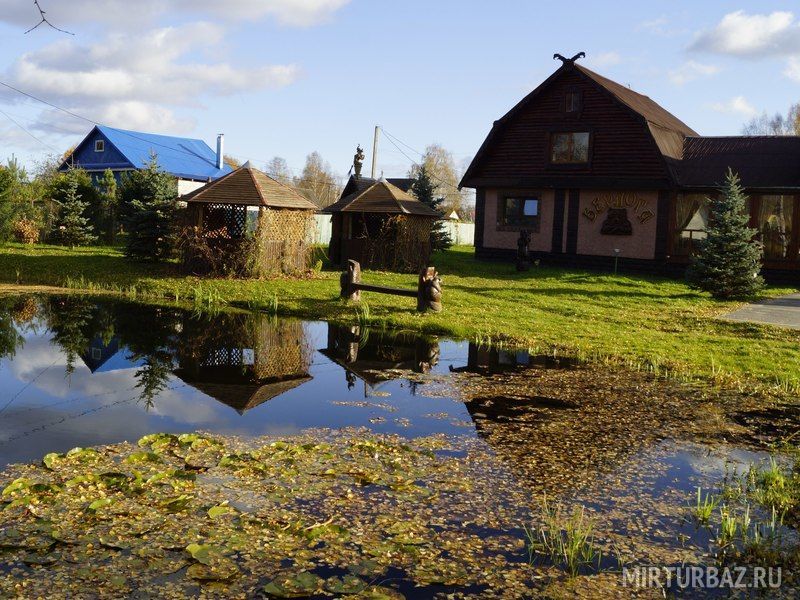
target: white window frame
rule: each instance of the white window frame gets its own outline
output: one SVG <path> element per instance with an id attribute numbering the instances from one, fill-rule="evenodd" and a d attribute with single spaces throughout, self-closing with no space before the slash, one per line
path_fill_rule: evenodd
<path id="1" fill-rule="evenodd" d="M 99 153 L 100 152 L 104 152 L 105 149 L 104 144 L 104 140 L 95 140 L 94 145 L 94 151 Z"/>

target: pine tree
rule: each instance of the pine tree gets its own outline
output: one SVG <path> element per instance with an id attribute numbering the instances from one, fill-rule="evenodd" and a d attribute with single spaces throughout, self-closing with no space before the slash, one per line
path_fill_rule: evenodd
<path id="1" fill-rule="evenodd" d="M 436 186 L 429 173 L 427 168 L 423 165 L 417 171 L 415 179 L 412 185 L 411 190 L 416 198 L 438 212 L 441 212 L 441 206 L 445 199 L 444 198 L 435 196 Z M 445 228 L 445 222 L 442 220 L 437 220 L 433 226 L 431 233 L 431 248 L 435 251 L 445 250 L 451 247 L 453 243 L 448 231 Z"/>
<path id="2" fill-rule="evenodd" d="M 102 216 L 105 233 L 106 243 L 113 245 L 115 241 L 117 226 L 117 182 L 113 173 L 110 169 L 106 169 L 98 182 L 100 191 Z"/>
<path id="3" fill-rule="evenodd" d="M 127 232 L 125 255 L 129 258 L 142 259 L 157 261 L 170 257 L 173 251 L 177 227 L 178 210 L 177 205 L 177 184 L 173 177 L 159 168 L 156 157 L 154 155 L 145 169 L 139 171 L 135 171 L 123 178 L 120 193 Z"/>
<path id="4" fill-rule="evenodd" d="M 710 292 L 714 297 L 723 299 L 749 297 L 758 292 L 764 285 L 760 272 L 763 249 L 760 243 L 753 239 L 757 231 L 749 227 L 749 217 L 746 210 L 747 200 L 738 175 L 729 169 L 724 187 L 718 197 L 710 201 L 710 220 L 707 230 L 707 237 L 693 258 L 687 274 L 690 283 L 693 287 Z"/>
<path id="5" fill-rule="evenodd" d="M 76 246 L 86 246 L 97 240 L 88 218 L 84 216 L 89 203 L 83 201 L 82 195 L 78 193 L 78 182 L 72 178 L 67 184 L 64 197 L 61 203 L 61 209 L 58 227 L 58 236 L 62 243 L 72 249 Z"/>

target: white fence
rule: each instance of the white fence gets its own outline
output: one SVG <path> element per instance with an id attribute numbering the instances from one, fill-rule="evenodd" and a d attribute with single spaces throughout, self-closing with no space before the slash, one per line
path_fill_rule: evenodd
<path id="1" fill-rule="evenodd" d="M 323 214 L 315 214 L 314 227 L 308 239 L 311 244 L 326 245 L 330 242 L 332 231 L 332 220 L 331 215 Z M 474 245 L 474 235 L 475 227 L 474 223 L 466 223 L 451 221 L 445 221 L 446 229 L 449 233 L 454 244 L 461 245 Z"/>

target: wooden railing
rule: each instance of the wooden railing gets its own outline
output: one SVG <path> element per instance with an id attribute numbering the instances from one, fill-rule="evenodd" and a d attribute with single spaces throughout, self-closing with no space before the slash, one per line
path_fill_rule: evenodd
<path id="1" fill-rule="evenodd" d="M 348 263 L 346 270 L 340 275 L 340 296 L 355 302 L 360 301 L 362 291 L 381 293 L 400 296 L 417 298 L 417 311 L 422 312 L 430 311 L 437 312 L 442 311 L 442 286 L 440 278 L 434 267 L 424 267 L 419 274 L 417 289 L 398 288 L 368 284 L 361 282 L 361 267 L 359 262 L 351 259 Z"/>

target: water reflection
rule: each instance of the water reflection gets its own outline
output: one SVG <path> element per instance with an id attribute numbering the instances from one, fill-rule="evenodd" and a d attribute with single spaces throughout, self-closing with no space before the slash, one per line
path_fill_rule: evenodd
<path id="1" fill-rule="evenodd" d="M 358 326 L 343 326 L 330 324 L 328 330 L 327 347 L 320 352 L 345 369 L 345 376 L 349 390 L 354 387 L 358 378 L 364 382 L 366 395 L 380 387 L 382 383 L 399 378 L 403 372 L 427 373 L 440 362 L 440 348 L 437 340 L 415 335 L 395 335 L 379 334 Z"/>
<path id="2" fill-rule="evenodd" d="M 258 313 L 228 313 L 206 316 L 174 308 L 69 296 L 0 298 L 0 463 L 39 459 L 45 452 L 135 439 L 149 432 L 205 430 L 238 435 L 289 435 L 310 427 L 366 426 L 380 432 L 425 435 L 437 432 L 463 433 L 470 416 L 464 406 L 447 397 L 427 398 L 416 395 L 421 382 L 416 374 L 447 372 L 438 359 L 448 357 L 447 367 L 465 365 L 466 344 L 364 332 L 320 323 L 280 320 Z"/>
<path id="3" fill-rule="evenodd" d="M 312 379 L 309 373 L 312 357 L 312 349 L 303 324 L 295 321 L 278 321 L 263 314 L 225 314 L 211 328 L 207 322 L 196 319 L 184 319 L 181 335 L 176 344 L 177 368 L 173 371 L 180 379 L 209 396 L 233 408 L 241 414 Z"/>

